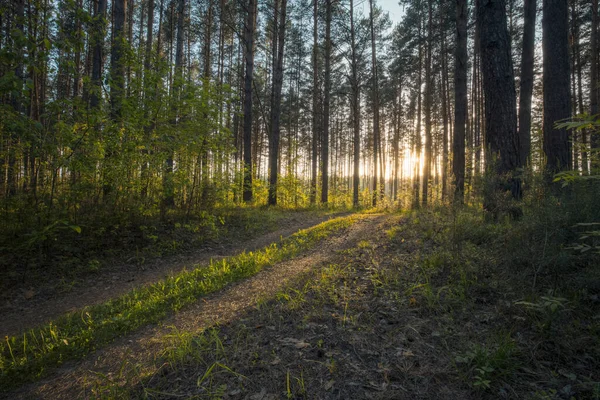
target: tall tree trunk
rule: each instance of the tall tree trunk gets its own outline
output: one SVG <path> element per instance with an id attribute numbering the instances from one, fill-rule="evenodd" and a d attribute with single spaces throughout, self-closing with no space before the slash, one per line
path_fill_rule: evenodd
<path id="1" fill-rule="evenodd" d="M 380 144 L 380 127 L 379 86 L 375 38 L 373 4 L 373 0 L 369 0 L 370 12 L 370 25 L 371 41 L 372 63 L 372 81 L 373 121 L 373 177 L 372 186 L 373 190 L 372 199 L 372 205 L 376 207 L 380 188 L 379 189 L 378 174 L 378 156 Z"/>
<path id="2" fill-rule="evenodd" d="M 325 49 L 324 93 L 323 120 L 322 145 L 321 151 L 322 173 L 322 180 L 321 203 L 328 204 L 329 164 L 329 139 L 330 117 L 331 75 L 331 55 L 332 51 L 331 36 L 332 8 L 332 0 L 326 0 L 326 26 Z"/>
<path id="3" fill-rule="evenodd" d="M 125 42 L 126 38 L 125 33 L 126 0 L 113 0 L 113 22 L 112 35 L 110 83 L 110 95 L 111 119 L 115 122 L 121 122 L 122 112 L 122 103 L 124 95 L 124 90 L 125 70 L 123 61 L 123 57 L 125 53 Z"/>
<path id="4" fill-rule="evenodd" d="M 360 177 L 360 93 L 360 89 L 358 79 L 358 62 L 356 52 L 356 36 L 354 20 L 354 0 L 350 0 L 350 23 L 351 45 L 351 86 L 352 96 L 351 100 L 352 114 L 353 138 L 353 207 L 359 207 Z"/>
<path id="5" fill-rule="evenodd" d="M 442 136 L 443 134 L 442 143 L 442 163 L 441 170 L 442 188 L 441 190 L 442 202 L 446 201 L 447 193 L 448 157 L 449 148 L 449 133 L 448 129 L 449 125 L 448 100 L 448 97 L 446 81 L 448 77 L 447 64 L 447 58 L 445 38 L 442 38 L 442 63 L 440 84 L 441 88 L 442 102 L 442 117 L 443 125 Z"/>
<path id="6" fill-rule="evenodd" d="M 256 26 L 257 0 L 248 0 L 246 5 L 247 9 L 247 16 L 245 26 L 244 40 L 245 50 L 245 66 L 244 89 L 244 99 L 243 112 L 244 116 L 243 127 L 243 177 L 243 200 L 250 203 L 253 199 L 252 178 L 252 125 L 252 89 L 254 62 L 254 37 Z"/>
<path id="7" fill-rule="evenodd" d="M 465 131 L 467 119 L 467 41 L 467 18 L 468 14 L 467 5 L 467 0 L 456 0 L 456 33 L 457 41 L 455 53 L 455 67 L 454 74 L 455 86 L 454 90 L 455 104 L 455 111 L 453 135 L 453 169 L 455 190 L 454 197 L 455 201 L 462 204 L 464 200 L 465 154 Z"/>
<path id="8" fill-rule="evenodd" d="M 521 148 L 520 153 L 520 160 L 521 166 L 527 165 L 531 149 L 531 107 L 534 78 L 533 74 L 534 70 L 534 55 L 535 33 L 536 9 L 536 0 L 524 0 L 524 16 L 523 37 L 521 67 L 520 90 L 518 122 L 519 135 Z"/>
<path id="9" fill-rule="evenodd" d="M 274 45 L 274 53 L 276 48 L 276 54 L 274 54 L 274 65 L 272 92 L 271 117 L 271 132 L 269 144 L 269 160 L 270 168 L 268 201 L 269 205 L 277 205 L 277 180 L 279 172 L 279 153 L 280 131 L 281 101 L 281 95 L 283 79 L 283 63 L 286 17 L 287 0 L 281 0 L 280 21 L 278 27 L 277 20 L 279 12 L 277 5 L 275 8 L 273 32 Z M 279 0 L 275 0 L 276 5 Z"/>
<path id="10" fill-rule="evenodd" d="M 569 81 L 568 20 L 568 3 L 564 0 L 543 0 L 543 18 L 542 22 L 543 32 L 542 44 L 543 48 L 543 100 L 544 104 L 543 119 L 543 136 L 544 140 L 543 147 L 546 158 L 546 171 L 550 176 L 562 170 L 568 170 L 571 166 L 571 152 L 570 133 L 565 129 L 555 129 L 554 125 L 557 121 L 569 118 L 571 114 L 570 104 Z"/>
<path id="11" fill-rule="evenodd" d="M 312 165 L 311 166 L 310 204 L 316 204 L 317 188 L 318 164 L 317 160 L 318 156 L 319 126 L 319 102 L 318 65 L 318 4 L 317 0 L 313 0 L 313 58 L 312 56 L 313 68 L 312 107 L 312 135 L 311 158 Z"/>
<path id="12" fill-rule="evenodd" d="M 415 138 L 415 159 L 413 177 L 413 207 L 418 207 L 420 204 L 420 187 L 421 175 L 420 171 L 421 163 L 421 153 L 422 147 L 421 126 L 422 98 L 422 66 L 423 62 L 422 45 L 422 18 L 419 10 L 418 17 L 418 55 L 417 78 L 417 108 Z M 419 0 L 418 7 L 420 11 L 420 2 Z"/>
<path id="13" fill-rule="evenodd" d="M 599 21 L 598 0 L 591 0 L 592 24 L 590 43 L 591 48 L 590 55 L 591 53 L 590 82 L 590 114 L 598 116 L 599 110 L 598 101 L 600 94 L 599 75 L 600 57 L 599 53 L 600 51 L 598 40 L 598 29 Z M 591 135 L 591 146 L 594 150 L 600 148 L 600 140 L 599 135 Z M 596 154 L 596 157 L 592 158 L 592 168 L 598 168 L 600 164 L 599 158 Z"/>
<path id="14" fill-rule="evenodd" d="M 91 35 L 93 44 L 91 85 L 89 99 L 90 97 L 90 106 L 93 108 L 98 108 L 102 97 L 102 70 L 104 57 L 103 54 L 105 30 L 106 30 L 106 20 L 107 0 L 97 0 L 93 24 L 94 29 Z"/>
<path id="15" fill-rule="evenodd" d="M 207 7 L 206 22 L 205 39 L 203 51 L 204 59 L 204 66 L 203 77 L 204 81 L 203 85 L 205 98 L 208 102 L 209 92 L 209 85 L 211 74 L 211 68 L 212 64 L 211 57 L 212 32 L 213 22 L 213 1 L 209 0 Z M 201 176 L 202 188 L 201 201 L 204 206 L 208 206 L 209 188 L 209 153 L 208 138 L 211 133 L 207 128 L 202 139 L 202 146 L 200 159 L 201 169 Z M 208 119 L 208 115 L 205 114 L 203 118 Z"/>
<path id="16" fill-rule="evenodd" d="M 515 87 L 509 34 L 508 34 L 504 0 L 479 0 L 477 15 L 480 37 L 481 67 L 483 79 L 483 87 L 485 106 L 485 132 L 486 154 L 486 168 L 493 172 L 501 180 L 508 179 L 512 195 L 516 198 L 520 198 L 520 182 L 514 175 L 514 171 L 520 164 L 520 144 L 517 130 L 516 99 Z M 496 207 L 493 203 L 493 193 L 489 193 L 485 201 L 486 208 L 494 212 Z M 496 189 L 500 189 L 503 185 L 498 181 Z"/>
<path id="17" fill-rule="evenodd" d="M 433 34 L 433 0 L 428 0 L 428 23 L 427 44 L 425 70 L 425 138 L 426 142 L 425 145 L 423 173 L 422 203 L 425 207 L 428 202 L 428 195 L 429 183 L 431 176 L 432 154 L 432 123 L 431 119 L 432 105 L 432 76 L 431 71 L 433 40 L 432 38 Z"/>
<path id="18" fill-rule="evenodd" d="M 177 125 L 179 121 L 179 113 L 180 95 L 183 82 L 183 67 L 184 45 L 184 28 L 185 6 L 185 0 L 178 0 L 177 5 L 177 27 L 175 51 L 175 66 L 173 82 L 171 110 L 172 114 L 171 125 Z M 173 148 L 167 148 L 168 155 L 165 164 L 165 170 L 163 180 L 164 200 L 164 207 L 173 207 L 175 204 L 175 198 L 174 194 L 175 190 L 173 179 L 174 167 L 174 158 L 175 156 Z M 173 140 L 169 140 L 170 144 Z"/>

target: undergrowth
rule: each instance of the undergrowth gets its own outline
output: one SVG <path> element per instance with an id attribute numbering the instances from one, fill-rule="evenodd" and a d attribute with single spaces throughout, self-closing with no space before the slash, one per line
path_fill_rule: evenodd
<path id="1" fill-rule="evenodd" d="M 302 230 L 277 244 L 273 244 L 260 251 L 245 253 L 218 261 L 211 261 L 210 265 L 183 272 L 152 285 L 136 289 L 125 295 L 101 304 L 85 308 L 80 311 L 68 314 L 40 328 L 31 330 L 19 336 L 7 337 L 0 345 L 0 387 L 6 389 L 37 379 L 53 368 L 71 359 L 77 359 L 111 341 L 148 324 L 156 322 L 165 317 L 169 312 L 176 311 L 193 302 L 200 296 L 219 290 L 228 284 L 245 278 L 255 274 L 264 268 L 294 256 L 334 233 L 351 225 L 360 217 L 350 216 L 330 220 L 309 229 Z"/>
<path id="2" fill-rule="evenodd" d="M 593 249 L 595 239 L 581 235 L 577 224 L 598 221 L 598 210 L 585 205 L 590 198 L 545 196 L 533 192 L 523 205 L 523 216 L 518 222 L 507 217 L 492 221 L 477 207 L 426 210 L 404 213 L 387 227 L 338 255 L 330 264 L 317 268 L 270 299 L 261 300 L 256 309 L 223 326 L 211 328 L 200 333 L 174 332 L 156 365 L 162 365 L 160 373 L 144 378 L 132 387 L 120 383 L 97 388 L 97 395 L 114 391 L 124 397 L 159 398 L 183 396 L 195 392 L 199 398 L 245 397 L 250 398 L 399 398 L 421 399 L 442 398 L 488 399 L 600 399 L 600 343 L 598 254 L 575 246 L 583 240 Z"/>

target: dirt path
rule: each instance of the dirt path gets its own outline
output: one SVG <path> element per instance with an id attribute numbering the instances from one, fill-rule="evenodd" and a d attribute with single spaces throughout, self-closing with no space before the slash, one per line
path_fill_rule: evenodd
<path id="1" fill-rule="evenodd" d="M 218 259 L 247 251 L 253 251 L 264 247 L 298 231 L 317 224 L 331 218 L 330 216 L 318 216 L 308 213 L 296 213 L 292 218 L 281 221 L 278 230 L 234 244 L 220 244 L 216 247 L 203 249 L 180 255 L 156 259 L 141 267 L 125 264 L 110 266 L 104 269 L 100 273 L 89 276 L 84 282 L 65 293 L 58 293 L 54 290 L 43 290 L 38 293 L 25 291 L 19 296 L 13 296 L 10 302 L 0 304 L 0 337 L 15 335 L 25 330 L 48 322 L 65 313 L 103 302 L 126 293 L 136 287 L 151 284 L 179 272 L 185 268 L 198 264 L 206 264 L 212 259 Z"/>
<path id="2" fill-rule="evenodd" d="M 311 269 L 332 260 L 339 251 L 355 247 L 358 242 L 369 238 L 389 217 L 385 215 L 370 215 L 359 221 L 340 235 L 327 239 L 306 254 L 264 270 L 251 278 L 228 287 L 224 290 L 202 299 L 190 307 L 166 320 L 159 326 L 149 328 L 143 332 L 122 338 L 106 348 L 91 355 L 82 362 L 64 366 L 51 377 L 22 389 L 17 393 L 10 394 L 10 398 L 61 399 L 87 398 L 92 397 L 90 382 L 98 381 L 99 373 L 114 381 L 127 380 L 129 385 L 140 376 L 150 376 L 159 372 L 160 366 L 155 362 L 167 343 L 166 336 L 175 331 L 196 332 L 219 323 L 225 323 L 233 320 L 245 311 L 256 305 L 258 300 L 272 296 L 284 287 L 290 280 Z"/>

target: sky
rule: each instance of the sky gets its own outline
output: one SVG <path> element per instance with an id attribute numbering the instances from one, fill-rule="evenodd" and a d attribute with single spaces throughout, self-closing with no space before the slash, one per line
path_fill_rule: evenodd
<path id="1" fill-rule="evenodd" d="M 401 6 L 398 4 L 398 0 L 379 0 L 375 2 L 384 10 L 388 12 L 391 20 L 394 25 L 398 23 L 402 17 L 404 13 Z"/>

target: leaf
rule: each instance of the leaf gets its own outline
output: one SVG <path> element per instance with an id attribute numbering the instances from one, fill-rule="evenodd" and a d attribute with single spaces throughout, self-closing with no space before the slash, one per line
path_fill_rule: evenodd
<path id="1" fill-rule="evenodd" d="M 301 349 L 305 348 L 310 347 L 310 344 L 302 341 L 299 341 L 299 342 L 295 344 L 295 346 L 297 349 Z"/>
<path id="2" fill-rule="evenodd" d="M 70 225 L 71 230 L 72 229 L 79 234 L 81 234 L 82 230 L 80 226 L 74 225 Z"/>

